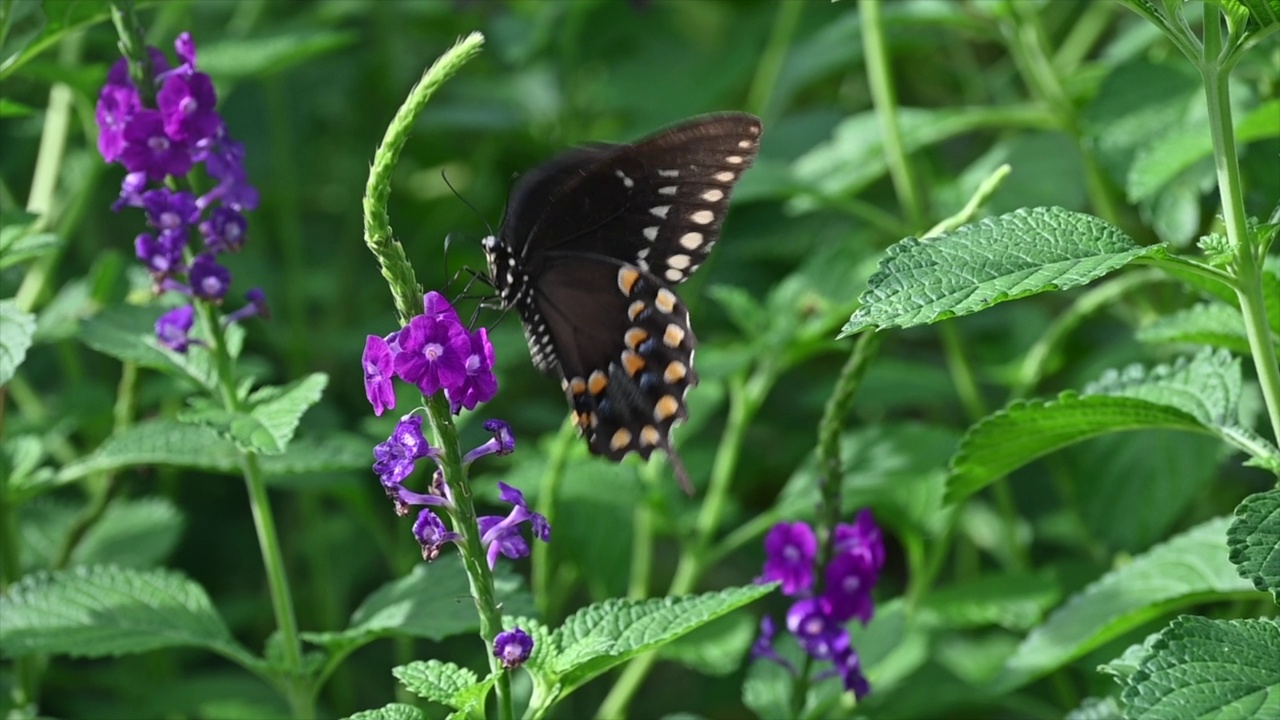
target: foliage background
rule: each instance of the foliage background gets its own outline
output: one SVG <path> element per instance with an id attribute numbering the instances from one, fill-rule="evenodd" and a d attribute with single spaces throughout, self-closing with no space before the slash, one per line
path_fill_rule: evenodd
<path id="1" fill-rule="evenodd" d="M 176 32 L 191 30 L 263 201 L 250 220 L 250 244 L 232 263 L 237 287 L 262 286 L 273 306 L 271 322 L 250 324 L 246 354 L 261 380 L 280 382 L 316 370 L 332 376 L 324 401 L 304 418 L 303 435 L 342 432 L 334 447 L 350 460 L 350 471 L 275 479 L 276 500 L 303 629 L 338 629 L 366 594 L 420 562 L 405 525 L 391 515 L 362 453 L 390 431 L 393 418 L 373 419 L 363 395 L 358 360 L 365 336 L 394 330 L 388 295 L 361 238 L 360 201 L 370 156 L 391 114 L 427 62 L 471 29 L 486 33 L 486 51 L 431 102 L 397 170 L 391 221 L 426 287 L 440 288 L 459 267 L 483 267 L 478 240 L 498 223 L 511 178 L 575 142 L 630 140 L 697 112 L 743 108 L 763 117 L 766 130 L 759 162 L 740 185 L 719 251 L 681 291 L 695 319 L 703 384 L 691 397 L 694 421 L 679 436 L 694 478 L 707 476 L 725 420 L 723 380 L 739 366 L 788 349 L 757 342 L 722 287 L 762 300 L 778 287 L 763 324 L 815 322 L 835 330 L 851 310 L 881 249 L 955 211 L 998 163 L 1015 170 L 986 206 L 991 215 L 1026 206 L 1057 205 L 1100 214 L 1141 240 L 1189 244 L 1213 223 L 1212 166 L 1207 154 L 1173 173 L 1154 162 L 1175 130 L 1204 128 L 1197 80 L 1157 32 L 1117 5 L 1097 2 L 893 2 L 884 8 L 907 141 L 927 187 L 920 218 L 899 209 L 881 156 L 853 3 L 727 0 L 491 2 L 211 1 L 142 5 L 149 42 L 166 48 Z M 1265 474 L 1230 463 L 1212 439 L 1143 431 L 1091 441 L 1017 473 L 1009 484 L 1026 555 L 1009 547 L 993 496 L 970 500 L 939 582 L 979 581 L 1015 569 L 1039 568 L 1055 601 L 1101 575 L 1123 553 L 1136 553 L 1201 520 L 1228 513 L 1243 496 L 1267 486 Z M 52 2 L 48 21 L 77 28 L 4 82 L 3 98 L 40 109 L 54 80 L 72 87 L 75 114 L 61 179 L 58 232 L 67 242 L 43 290 L 58 312 L 46 313 L 23 373 L 39 402 L 13 401 L 9 428 L 39 432 L 77 454 L 93 449 L 108 435 L 119 366 L 73 341 L 76 319 L 147 288 L 130 256 L 139 218 L 109 211 L 122 171 L 104 167 L 92 144 L 93 102 L 115 50 L 115 34 L 92 3 Z M 891 528 L 936 523 L 944 463 L 976 411 L 1003 405 L 1023 354 L 1078 292 L 1010 303 L 952 323 L 957 345 L 943 343 L 937 326 L 895 333 L 859 396 L 848 442 L 871 501 Z M 153 519 L 150 533 L 124 541 L 136 563 L 178 567 L 208 588 L 240 640 L 259 648 L 272 627 L 243 487 L 231 478 L 161 469 L 124 475 L 112 501 Z M 664 507 L 653 589 L 664 587 L 680 535 L 699 508 L 668 482 L 644 483 L 637 465 L 609 466 L 574 446 L 551 553 L 564 579 L 552 614 L 626 592 L 632 506 L 649 501 Z M 175 651 L 109 661 L 57 661 L 46 678 L 47 715 L 117 718 L 143 709 L 196 716 L 251 717 L 278 702 L 264 686 L 207 655 Z M 1158 619 L 1011 698 L 979 699 L 961 689 L 1006 655 L 1018 635 L 995 625 L 944 637 L 904 685 L 939 688 L 930 699 L 886 689 L 868 708 L 884 717 L 947 714 L 949 692 L 975 711 L 1064 709 L 1111 686 L 1094 668 L 1161 625 Z M 849 345 L 820 342 L 781 377 L 747 434 L 726 529 L 766 511 L 813 451 L 818 418 Z M 493 330 L 502 391 L 481 415 L 506 418 L 518 433 L 520 451 L 482 473 L 534 490 L 565 413 L 561 390 L 531 368 L 515 317 Z M 1070 336 L 1035 395 L 1081 386 L 1109 367 L 1168 359 L 1182 349 L 1139 342 L 1134 333 L 1162 313 L 1194 300 L 1175 285 L 1155 284 L 1100 313 Z M 754 622 L 741 616 L 712 633 L 713 657 L 659 665 L 633 707 L 638 718 L 685 710 L 710 717 L 742 717 L 740 659 Z M 480 666 L 473 636 L 430 642 L 384 641 L 362 650 L 338 672 L 322 700 L 334 715 L 383 704 L 392 696 L 391 664 L 444 655 Z M 18 113 L 0 118 L 0 174 L 6 211 L 27 197 L 43 117 Z M 48 566 L 83 498 L 68 492 L 33 505 L 22 519 L 29 568 Z M 1265 216 L 1280 193 L 1280 139 L 1265 130 L 1242 148 L 1248 212 Z M 1240 118 L 1277 93 L 1275 42 L 1248 55 L 1235 74 Z M 1034 16 L 1044 34 L 1039 45 L 1061 71 L 1058 98 L 1030 81 L 1013 37 Z M 748 582 L 763 557 L 753 541 L 715 565 L 701 584 L 707 589 Z M 146 373 L 139 416 L 172 410 L 176 381 Z M 562 718 L 591 713 L 608 687 L 599 681 L 561 707 Z M 891 598 L 904 590 L 904 548 L 894 545 L 881 594 Z M 963 398 L 953 386 L 956 347 L 968 358 L 980 395 Z M 0 295 L 11 296 L 22 277 L 5 273 Z M 449 192 L 441 171 L 477 213 Z"/>

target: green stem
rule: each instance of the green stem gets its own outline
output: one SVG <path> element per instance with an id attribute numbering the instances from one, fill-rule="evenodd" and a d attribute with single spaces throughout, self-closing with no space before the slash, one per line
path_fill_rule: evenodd
<path id="1" fill-rule="evenodd" d="M 926 213 L 922 194 L 905 149 L 900 133 L 897 116 L 897 103 L 884 31 L 880 0 L 860 0 L 858 7 L 862 19 L 861 26 L 868 80 L 871 94 L 879 122 L 888 169 L 898 198 L 912 227 L 918 228 L 923 225 Z"/>
<path id="2" fill-rule="evenodd" d="M 654 544 L 654 517 L 658 510 L 655 504 L 656 490 L 662 474 L 662 465 L 651 460 L 642 470 L 640 474 L 643 496 L 637 504 L 633 513 L 633 532 L 627 598 L 635 600 L 643 599 L 649 597 L 649 583 L 652 571 Z"/>
<path id="3" fill-rule="evenodd" d="M 975 422 L 988 414 L 972 368 L 964 351 L 963 342 L 955 328 L 954 320 L 938 323 L 939 336 L 942 342 L 947 367 L 956 390 L 970 420 Z"/>
<path id="4" fill-rule="evenodd" d="M 547 466 L 540 484 L 536 510 L 546 518 L 549 525 L 553 526 L 559 487 L 566 469 L 569 455 L 578 438 L 576 428 L 571 419 L 566 418 L 553 441 L 547 461 Z M 534 597 L 542 620 L 549 623 L 558 611 L 553 600 L 555 594 L 552 590 L 554 568 L 551 561 L 551 546 L 547 543 L 533 543 L 531 563 L 531 583 Z"/>
<path id="5" fill-rule="evenodd" d="M 770 110 L 772 95 L 797 27 L 801 15 L 806 2 L 780 2 L 777 7 L 777 14 L 748 92 L 746 108 L 768 121 L 771 117 Z"/>
<path id="6" fill-rule="evenodd" d="M 728 386 L 729 413 L 714 462 L 706 496 L 695 524 L 694 537 L 683 547 L 667 596 L 681 596 L 691 591 L 704 568 L 711 540 L 719 524 L 748 427 L 774 380 L 774 373 L 761 368 L 747 381 L 741 374 L 730 379 Z M 625 717 L 628 704 L 641 685 L 656 661 L 656 653 L 648 653 L 630 661 L 596 712 L 596 717 L 602 720 L 612 720 Z"/>
<path id="7" fill-rule="evenodd" d="M 1214 3 L 1204 3 L 1204 59 L 1199 65 L 1204 84 L 1225 229 L 1235 251 L 1236 289 L 1257 374 L 1275 439 L 1280 442 L 1280 368 L 1270 334 L 1262 288 L 1262 275 L 1256 248 L 1248 230 L 1243 202 L 1244 197 L 1231 115 L 1229 79 L 1230 66 L 1218 65 L 1217 58 L 1221 55 L 1222 35 L 1220 11 Z"/>

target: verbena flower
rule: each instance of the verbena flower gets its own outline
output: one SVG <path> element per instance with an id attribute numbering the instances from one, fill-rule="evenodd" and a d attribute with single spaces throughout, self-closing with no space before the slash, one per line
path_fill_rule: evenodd
<path id="1" fill-rule="evenodd" d="M 413 534 L 421 546 L 423 559 L 430 562 L 438 558 L 444 544 L 448 542 L 457 542 L 461 540 L 461 536 L 457 533 L 448 530 L 438 516 L 430 508 L 423 508 L 413 526 Z"/>
<path id="2" fill-rule="evenodd" d="M 156 335 L 159 343 L 165 347 L 180 353 L 185 352 L 191 342 L 189 334 L 194 318 L 194 308 L 188 304 L 162 314 L 155 324 Z"/>
<path id="3" fill-rule="evenodd" d="M 154 106 L 144 106 L 142 98 L 153 94 L 134 87 L 124 58 L 112 65 L 95 107 L 99 150 L 106 162 L 118 162 L 128 171 L 112 210 L 141 207 L 153 232 L 140 234 L 135 240 L 135 253 L 153 275 L 155 293 L 174 292 L 219 305 L 231 285 L 231 273 L 216 260 L 219 253 L 240 250 L 247 234 L 247 223 L 241 213 L 257 206 L 257 191 L 246 181 L 243 147 L 229 136 L 216 108 L 217 96 L 211 79 L 196 69 L 196 47 L 189 33 L 181 33 L 173 45 L 182 64 L 171 69 L 167 58 L 157 48 L 147 48 L 154 85 Z M 261 289 L 246 294 L 249 304 L 223 318 L 225 324 L 268 314 Z M 189 186 L 184 177 L 198 164 L 203 164 L 207 175 L 218 183 L 200 198 L 181 188 Z M 190 344 L 171 319 L 156 324 L 159 341 L 183 353 Z M 196 229 L 203 237 L 203 252 L 193 258 L 188 245 L 190 233 Z"/>
<path id="4" fill-rule="evenodd" d="M 502 420 L 490 419 L 483 422 L 483 428 L 492 433 L 494 437 L 489 441 L 466 453 L 463 459 L 463 464 L 468 465 L 480 457 L 491 454 L 506 455 L 515 451 L 515 439 L 509 425 Z"/>
<path id="5" fill-rule="evenodd" d="M 781 581 L 783 595 L 793 596 L 810 588 L 813 583 L 814 571 L 813 564 L 817 549 L 817 539 L 812 529 L 805 522 L 775 524 L 765 537 L 766 560 L 762 574 L 757 582 Z"/>
<path id="6" fill-rule="evenodd" d="M 838 523 L 831 535 L 831 556 L 825 568 L 814 567 L 817 554 L 816 536 L 806 522 L 778 523 L 765 538 L 766 562 L 759 582 L 782 581 L 784 594 L 801 596 L 790 607 L 786 615 L 786 627 L 806 653 L 816 660 L 831 663 L 831 668 L 815 678 L 839 676 L 844 687 L 862 698 L 870 689 L 844 623 L 855 618 L 865 625 L 874 615 L 874 602 L 871 594 L 886 559 L 882 533 L 869 511 L 863 509 L 852 524 Z M 779 663 L 794 673 L 796 669 L 773 650 L 775 630 L 772 619 L 765 617 L 761 622 L 759 635 L 752 649 L 752 657 Z M 815 572 L 820 572 L 824 580 L 820 593 L 815 595 L 813 584 Z"/>
<path id="7" fill-rule="evenodd" d="M 494 656 L 498 658 L 505 669 L 513 669 L 523 664 L 531 655 L 534 644 L 532 637 L 519 627 L 515 627 L 511 630 L 499 633 L 494 640 L 493 649 Z"/>
<path id="8" fill-rule="evenodd" d="M 482 327 L 469 334 L 469 352 L 463 361 L 465 376 L 460 384 L 453 388 L 446 388 L 446 395 L 449 400 L 452 412 L 457 415 L 462 409 L 473 410 L 479 403 L 489 401 L 496 395 L 497 381 L 492 369 L 494 364 L 494 350 L 488 339 L 487 330 Z"/>
<path id="9" fill-rule="evenodd" d="M 530 523 L 534 537 L 544 542 L 550 542 L 550 525 L 544 516 L 529 509 L 521 492 L 499 481 L 500 499 L 513 505 L 511 512 L 505 517 L 493 516 L 481 516 L 478 520 L 482 543 L 486 549 L 488 563 L 491 569 L 495 568 L 498 554 L 514 559 L 526 557 L 530 554 L 529 545 L 520 533 L 520 527 L 526 522 Z"/>
<path id="10" fill-rule="evenodd" d="M 438 457 L 438 451 L 431 447 L 422 432 L 421 427 L 423 418 L 418 415 L 407 415 L 400 420 L 388 440 L 376 446 L 373 452 L 375 459 L 373 467 L 384 487 L 390 490 L 396 488 L 413 472 L 417 459 Z"/>
<path id="11" fill-rule="evenodd" d="M 366 340 L 366 344 L 362 359 L 366 396 L 373 408 L 376 416 L 380 416 L 384 410 L 395 408 L 395 395 L 393 383 L 394 367 L 394 355 L 388 342 L 383 338 L 370 334 Z"/>
<path id="12" fill-rule="evenodd" d="M 444 388 L 459 388 L 466 378 L 465 362 L 470 346 L 466 331 L 461 324 L 451 320 L 425 314 L 413 317 L 398 337 L 400 350 L 395 357 L 395 372 L 404 380 L 418 386 L 423 395 L 432 395 Z"/>

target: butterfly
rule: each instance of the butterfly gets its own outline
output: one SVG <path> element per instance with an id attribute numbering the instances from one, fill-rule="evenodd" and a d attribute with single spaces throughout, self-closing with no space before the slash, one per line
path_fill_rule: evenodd
<path id="1" fill-rule="evenodd" d="M 499 232 L 482 239 L 491 281 L 503 306 L 519 314 L 534 364 L 543 373 L 559 375 L 577 427 L 592 453 L 617 461 L 633 451 L 647 460 L 655 449 L 664 450 L 684 491 L 693 494 L 687 472 L 671 442 L 671 426 L 687 418 L 686 395 L 697 382 L 694 364 L 696 341 L 685 305 L 673 289 L 696 272 L 717 242 L 733 188 L 756 158 L 763 127 L 759 119 L 746 113 L 717 113 L 693 117 L 631 144 L 593 144 L 569 150 L 521 176 L 513 187 Z"/>

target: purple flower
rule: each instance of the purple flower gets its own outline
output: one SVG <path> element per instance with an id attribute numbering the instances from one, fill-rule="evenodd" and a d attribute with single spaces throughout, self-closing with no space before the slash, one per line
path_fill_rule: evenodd
<path id="1" fill-rule="evenodd" d="M 506 422 L 496 419 L 490 419 L 483 422 L 483 428 L 493 434 L 493 438 L 485 443 L 466 453 L 463 459 L 463 464 L 468 465 L 480 457 L 491 454 L 506 455 L 515 451 L 515 439 L 510 427 Z"/>
<path id="2" fill-rule="evenodd" d="M 418 415 L 405 415 L 397 424 L 389 439 L 376 446 L 373 452 L 375 459 L 373 469 L 390 495 L 413 470 L 417 460 L 424 457 L 434 457 L 436 453 L 425 438 L 421 429 L 422 417 Z"/>
<path id="3" fill-rule="evenodd" d="M 240 212 L 226 207 L 217 207 L 212 210 L 208 219 L 199 223 L 199 230 L 204 238 L 206 250 L 217 253 L 229 251 L 236 252 L 242 248 L 247 230 L 247 221 Z"/>
<path id="4" fill-rule="evenodd" d="M 191 193 L 180 191 L 174 192 L 164 187 L 144 192 L 141 197 L 143 207 L 147 215 L 148 222 L 154 227 L 160 230 L 180 230 L 195 223 L 199 216 L 199 210 L 195 204 L 195 198 Z"/>
<path id="5" fill-rule="evenodd" d="M 444 320 L 461 325 L 461 320 L 456 310 L 440 292 L 430 291 L 424 295 L 424 315 L 437 320 Z"/>
<path id="6" fill-rule="evenodd" d="M 394 357 L 386 340 L 374 335 L 369 335 L 366 340 L 366 344 L 362 359 L 366 396 L 373 408 L 376 416 L 380 416 L 384 410 L 395 408 L 395 395 L 392 381 L 394 368 Z"/>
<path id="7" fill-rule="evenodd" d="M 499 553 L 513 559 L 525 557 L 530 553 L 528 544 L 519 533 L 519 526 L 527 521 L 532 525 L 534 537 L 544 542 L 549 542 L 550 534 L 550 527 L 545 517 L 538 513 L 530 511 L 520 491 L 499 481 L 500 498 L 514 506 L 508 517 L 486 516 L 478 518 L 478 522 L 482 543 L 487 549 L 487 558 L 490 568 L 494 568 Z"/>
<path id="8" fill-rule="evenodd" d="M 176 176 L 186 175 L 192 169 L 193 163 L 189 149 L 185 144 L 173 141 L 165 133 L 163 120 L 158 110 L 139 109 L 128 122 L 123 131 L 124 146 L 119 155 L 119 160 L 129 172 L 145 172 L 148 179 L 157 182 L 162 181 L 167 175 Z"/>
<path id="9" fill-rule="evenodd" d="M 119 197 L 111 206 L 112 211 L 118 212 L 123 207 L 142 207 L 142 193 L 146 186 L 146 172 L 127 173 L 123 181 Z"/>
<path id="10" fill-rule="evenodd" d="M 757 582 L 781 581 L 783 595 L 793 596 L 810 588 L 813 583 L 813 565 L 817 550 L 817 541 L 812 529 L 804 522 L 786 523 L 775 524 L 764 539 L 766 559 L 763 571 Z"/>
<path id="11" fill-rule="evenodd" d="M 98 146 L 100 153 L 106 162 L 114 162 L 119 158 L 125 146 L 124 131 L 133 115 L 140 106 L 140 101 L 136 92 L 131 86 L 107 84 L 102 88 L 95 109 L 95 120 L 99 129 Z"/>
<path id="12" fill-rule="evenodd" d="M 186 233 L 179 231 L 162 231 L 158 237 L 148 233 L 142 233 L 135 238 L 135 252 L 138 259 L 158 278 L 166 277 L 175 272 L 180 272 L 184 269 L 183 260 L 183 253 L 186 243 Z"/>
<path id="13" fill-rule="evenodd" d="M 423 508 L 413 526 L 413 534 L 421 546 L 423 559 L 430 562 L 438 558 L 444 544 L 448 542 L 457 542 L 461 540 L 461 536 L 457 533 L 448 530 L 438 516 L 428 508 Z"/>
<path id="14" fill-rule="evenodd" d="M 401 350 L 395 357 L 395 371 L 403 379 L 418 386 L 423 395 L 432 395 L 442 388 L 456 388 L 467 378 L 465 361 L 470 349 L 470 343 L 464 328 L 456 321 L 425 315 L 414 316 L 398 337 Z"/>
<path id="15" fill-rule="evenodd" d="M 217 99 L 212 80 L 203 73 L 177 74 L 168 75 L 156 97 L 156 102 L 163 117 L 165 133 L 174 140 L 193 144 L 218 135 L 222 129 L 222 121 L 215 109 Z"/>
<path id="16" fill-rule="evenodd" d="M 204 157 L 208 174 L 218 181 L 218 185 L 212 190 L 197 201 L 201 208 L 206 207 L 215 202 L 220 202 L 225 206 L 238 211 L 254 210 L 257 206 L 259 199 L 256 189 L 248 183 L 244 165 L 244 149 L 242 145 L 228 137 L 223 136 L 212 146 Z"/>
<path id="17" fill-rule="evenodd" d="M 192 293 L 195 297 L 212 301 L 219 301 L 225 296 L 231 281 L 230 271 L 217 263 L 212 254 L 202 253 L 195 258 L 189 271 L 189 277 Z"/>
<path id="18" fill-rule="evenodd" d="M 129 67 L 126 58 L 119 58 L 108 71 L 106 83 L 108 85 L 132 87 L 132 81 L 129 75 Z M 159 76 L 169 69 L 168 59 L 160 49 L 153 47 L 147 47 L 146 51 L 152 63 L 152 77 Z"/>
<path id="19" fill-rule="evenodd" d="M 175 52 L 187 68 L 194 70 L 195 66 L 196 48 L 192 37 L 189 32 L 184 31 L 178 35 L 174 42 Z"/>
<path id="20" fill-rule="evenodd" d="M 189 304 L 166 312 L 159 317 L 155 324 L 156 336 L 159 344 L 176 352 L 185 353 L 191 342 L 189 335 L 194 320 L 194 308 Z"/>
<path id="21" fill-rule="evenodd" d="M 857 515 L 853 524 L 838 523 L 834 532 L 834 550 L 836 554 L 853 553 L 863 556 L 865 565 L 877 573 L 883 567 L 885 560 L 885 549 L 882 532 L 869 509 L 861 509 Z"/>
<path id="22" fill-rule="evenodd" d="M 480 403 L 490 401 L 497 393 L 497 380 L 492 370 L 494 363 L 494 349 L 488 338 L 486 329 L 482 327 L 469 334 L 470 354 L 466 356 L 464 363 L 466 375 L 462 383 L 456 388 L 446 388 L 446 395 L 449 400 L 452 412 L 456 415 L 463 409 L 472 410 Z"/>
<path id="23" fill-rule="evenodd" d="M 772 617 L 766 615 L 762 617 L 759 626 L 759 634 L 753 644 L 750 653 L 752 658 L 756 660 L 767 660 L 778 663 L 793 674 L 797 673 L 795 666 L 776 652 L 773 645 L 776 628 Z"/>
<path id="24" fill-rule="evenodd" d="M 248 304 L 226 316 L 222 322 L 227 325 L 244 320 L 250 317 L 259 316 L 265 319 L 270 315 L 264 292 L 259 288 L 252 288 L 244 294 Z"/>
<path id="25" fill-rule="evenodd" d="M 824 589 L 822 597 L 828 602 L 833 616 L 837 621 L 844 622 L 856 617 L 865 625 L 872 617 L 874 608 L 871 591 L 878 578 L 877 572 L 866 567 L 862 557 L 851 553 L 844 553 L 833 558 L 826 568 Z"/>
<path id="26" fill-rule="evenodd" d="M 516 627 L 511 630 L 499 633 L 494 640 L 493 653 L 495 657 L 499 658 L 503 667 L 509 670 L 520 666 L 530 657 L 534 644 L 533 640 L 522 628 Z"/>
<path id="27" fill-rule="evenodd" d="M 829 604 L 822 598 L 804 598 L 794 603 L 787 613 L 786 620 L 788 629 L 795 637 L 808 654 L 818 660 L 828 660 L 849 649 L 850 643 L 848 634 L 842 626 L 831 614 Z"/>
<path id="28" fill-rule="evenodd" d="M 854 692 L 856 697 L 860 700 L 870 692 L 870 684 L 862 672 L 860 659 L 856 651 L 852 647 L 834 655 L 833 662 L 846 690 Z"/>

